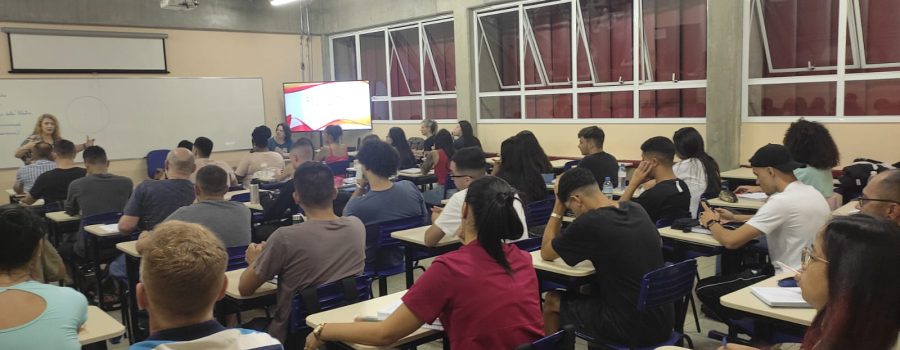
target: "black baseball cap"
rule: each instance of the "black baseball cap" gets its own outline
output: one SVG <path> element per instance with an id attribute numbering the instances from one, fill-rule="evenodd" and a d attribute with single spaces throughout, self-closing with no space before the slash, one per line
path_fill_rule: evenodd
<path id="1" fill-rule="evenodd" d="M 783 145 L 775 144 L 767 144 L 755 152 L 755 154 L 749 159 L 751 167 L 772 167 L 780 171 L 788 173 L 792 172 L 794 169 L 806 167 L 805 164 L 794 161 L 787 150 Z"/>

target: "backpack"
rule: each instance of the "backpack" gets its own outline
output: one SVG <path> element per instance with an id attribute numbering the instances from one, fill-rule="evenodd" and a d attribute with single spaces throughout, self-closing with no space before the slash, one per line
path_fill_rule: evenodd
<path id="1" fill-rule="evenodd" d="M 866 186 L 871 176 L 886 170 L 895 168 L 890 165 L 886 165 L 879 161 L 870 159 L 860 158 L 856 158 L 853 163 L 847 166 L 842 169 L 842 174 L 838 179 L 840 183 L 839 187 L 845 191 L 844 194 L 856 194 L 861 193 L 862 189 Z"/>

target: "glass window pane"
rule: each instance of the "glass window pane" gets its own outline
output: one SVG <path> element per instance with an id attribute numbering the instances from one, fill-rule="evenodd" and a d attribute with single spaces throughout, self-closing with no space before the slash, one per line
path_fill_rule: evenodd
<path id="1" fill-rule="evenodd" d="M 700 118 L 705 117 L 706 100 L 705 89 L 682 89 L 680 90 L 667 90 L 645 91 L 640 91 L 640 118 Z"/>
<path id="2" fill-rule="evenodd" d="M 390 70 L 391 78 L 391 96 L 405 96 L 420 95 L 421 91 L 420 66 L 420 57 L 419 28 L 409 28 L 389 32 L 390 38 L 391 62 Z"/>
<path id="3" fill-rule="evenodd" d="M 456 98 L 451 99 L 433 99 L 425 100 L 426 118 L 433 119 L 457 119 Z"/>
<path id="4" fill-rule="evenodd" d="M 887 80 L 856 81 L 846 82 L 845 89 L 845 115 L 850 116 L 864 116 L 883 115 L 900 116 L 900 85 L 900 79 L 889 79 Z"/>
<path id="5" fill-rule="evenodd" d="M 557 119 L 572 119 L 572 94 L 564 94 L 562 95 L 547 95 L 525 96 L 526 114 L 526 119 L 546 119 L 550 118 Z"/>
<path id="6" fill-rule="evenodd" d="M 376 102 L 371 102 L 372 116 L 373 120 L 389 120 L 389 113 L 388 102 L 384 101 L 380 101 Z"/>
<path id="7" fill-rule="evenodd" d="M 478 17 L 479 29 L 478 48 L 477 53 L 479 62 L 478 75 L 480 90 L 485 92 L 518 89 L 519 83 L 519 44 L 518 31 L 519 27 L 518 12 L 512 11 L 503 13 Z"/>
<path id="8" fill-rule="evenodd" d="M 334 70 L 334 80 L 337 81 L 357 80 L 356 69 L 356 56 L 355 39 L 354 35 L 349 37 L 335 38 L 332 42 L 332 55 Z"/>
<path id="9" fill-rule="evenodd" d="M 566 3 L 525 9 L 528 21 L 525 28 L 526 32 L 525 72 L 527 88 L 532 89 L 561 88 L 571 88 L 572 33 L 571 28 L 571 3 Z"/>
<path id="10" fill-rule="evenodd" d="M 660 81 L 685 80 L 706 80 L 706 0 L 642 0 L 642 47 L 647 56 L 646 61 L 642 61 L 641 71 L 645 80 Z"/>
<path id="11" fill-rule="evenodd" d="M 428 42 L 428 48 L 429 50 L 425 56 L 425 70 L 424 81 L 426 93 L 439 93 L 455 91 L 456 85 L 454 30 L 452 21 L 425 25 L 423 26 Z"/>
<path id="12" fill-rule="evenodd" d="M 392 120 L 422 120 L 422 100 L 412 100 L 410 101 L 392 101 Z"/>
<path id="13" fill-rule="evenodd" d="M 480 97 L 480 118 L 485 119 L 521 119 L 521 103 L 520 96 L 504 96 L 500 97 Z"/>
<path id="14" fill-rule="evenodd" d="M 749 86 L 749 95 L 748 116 L 835 116 L 836 83 L 831 82 L 822 83 L 805 83 Z"/>
<path id="15" fill-rule="evenodd" d="M 632 30 L 633 26 L 633 6 L 631 1 L 617 0 L 581 0 L 581 14 L 583 21 L 578 25 L 584 29 L 578 39 L 578 80 L 588 87 L 594 82 L 598 83 L 623 81 L 627 82 L 633 80 Z M 593 82 L 591 71 L 593 66 Z M 587 50 L 584 49 L 587 41 Z"/>
<path id="16" fill-rule="evenodd" d="M 578 93 L 578 118 L 582 119 L 599 118 L 633 118 L 633 91 L 626 91 L 622 92 L 594 93 Z"/>
<path id="17" fill-rule="evenodd" d="M 900 1 L 892 0 L 859 0 L 858 2 L 861 25 L 859 29 L 861 33 L 866 67 L 870 69 L 860 70 L 855 70 L 852 72 L 893 71 L 900 70 L 900 22 L 895 18 L 900 11 Z M 854 13 L 857 8 L 853 8 Z"/>
<path id="18" fill-rule="evenodd" d="M 382 30 L 378 32 L 362 34 L 359 36 L 360 46 L 361 79 L 370 81 L 371 96 L 387 96 L 387 74 L 385 48 L 385 34 Z"/>

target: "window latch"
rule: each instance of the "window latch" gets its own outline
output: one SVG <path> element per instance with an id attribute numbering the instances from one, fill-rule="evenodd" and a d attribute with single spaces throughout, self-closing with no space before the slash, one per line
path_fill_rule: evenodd
<path id="1" fill-rule="evenodd" d="M 808 61 L 808 67 L 807 65 L 808 70 L 812 71 L 816 69 L 816 67 L 810 62 L 812 61 Z"/>
<path id="2" fill-rule="evenodd" d="M 672 73 L 672 82 L 677 84 L 678 80 L 676 77 L 676 73 Z"/>
<path id="3" fill-rule="evenodd" d="M 624 81 L 622 76 L 619 76 L 618 81 L 618 82 L 620 85 L 624 85 Z"/>

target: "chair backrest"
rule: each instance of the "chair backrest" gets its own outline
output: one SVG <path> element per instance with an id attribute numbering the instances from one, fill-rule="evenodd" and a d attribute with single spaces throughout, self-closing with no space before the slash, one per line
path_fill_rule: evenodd
<path id="1" fill-rule="evenodd" d="M 331 170 L 334 176 L 341 176 L 345 177 L 347 173 L 347 169 L 350 165 L 350 160 L 342 160 L 331 163 L 326 164 Z"/>
<path id="2" fill-rule="evenodd" d="M 571 160 L 573 161 L 569 161 L 564 164 L 563 171 L 566 171 L 576 166 L 577 166 L 580 161 L 581 160 Z"/>
<path id="3" fill-rule="evenodd" d="M 170 150 L 152 150 L 146 155 L 147 169 L 147 174 L 148 178 L 153 179 L 155 174 L 158 169 L 165 169 L 165 160 Z"/>
<path id="4" fill-rule="evenodd" d="M 417 216 L 413 217 L 405 218 L 375 224 L 366 225 L 366 247 L 365 251 L 366 257 L 365 261 L 366 271 L 391 268 L 393 266 L 377 266 L 384 259 L 378 259 L 379 256 L 385 254 L 379 252 L 388 249 L 400 249 L 398 241 L 391 237 L 391 233 L 398 231 L 419 227 L 423 226 L 424 220 L 423 216 Z"/>
<path id="5" fill-rule="evenodd" d="M 537 340 L 529 344 L 518 345 L 515 350 L 575 350 L 575 329 L 574 325 L 569 324 L 563 326 L 561 330 Z"/>
<path id="6" fill-rule="evenodd" d="M 513 242 L 517 246 L 522 250 L 530 252 L 540 249 L 542 242 L 542 237 L 531 237 Z"/>
<path id="7" fill-rule="evenodd" d="M 528 228 L 542 225 L 546 225 L 550 217 L 555 201 L 555 199 L 552 195 L 542 200 L 529 203 L 524 207 L 526 221 Z"/>
<path id="8" fill-rule="evenodd" d="M 53 202 L 46 202 L 43 206 L 43 211 L 44 213 L 48 213 L 62 211 L 64 210 L 64 203 L 61 201 L 57 201 Z"/>
<path id="9" fill-rule="evenodd" d="M 337 281 L 317 286 L 310 286 L 298 292 L 293 299 L 288 327 L 289 334 L 293 334 L 306 326 L 305 318 L 309 315 L 370 299 L 371 293 L 369 276 L 349 276 Z"/>
<path id="10" fill-rule="evenodd" d="M 453 190 L 457 189 L 456 185 L 452 178 L 450 178 L 450 176 L 449 171 L 447 177 L 445 184 L 444 183 L 443 199 L 447 199 L 448 197 L 448 191 Z"/>
<path id="11" fill-rule="evenodd" d="M 640 288 L 637 305 L 638 311 L 642 312 L 647 308 L 651 308 L 657 306 L 685 300 L 686 297 L 690 297 L 693 289 L 694 281 L 697 271 L 697 264 L 695 259 L 690 259 L 649 272 L 643 276 Z"/>
<path id="12" fill-rule="evenodd" d="M 246 193 L 242 193 L 234 195 L 230 197 L 229 201 L 242 202 L 249 202 L 250 200 L 250 193 L 248 192 Z"/>
<path id="13" fill-rule="evenodd" d="M 246 268 L 248 265 L 246 262 L 245 257 L 247 246 L 238 246 L 232 247 L 226 249 L 228 256 L 226 271 L 230 271 L 242 268 Z"/>
<path id="14" fill-rule="evenodd" d="M 117 223 L 122 215 L 122 212 L 110 212 L 108 213 L 102 213 L 84 217 L 80 220 L 83 226 L 87 226 L 99 224 L 108 224 Z"/>
<path id="15" fill-rule="evenodd" d="M 655 222 L 657 228 L 662 228 L 671 226 L 671 225 L 674 220 L 671 218 L 661 218 Z"/>
<path id="16" fill-rule="evenodd" d="M 408 137 L 408 142 L 412 150 L 422 150 L 424 147 L 424 138 L 418 137 L 410 137 L 409 139 Z"/>

